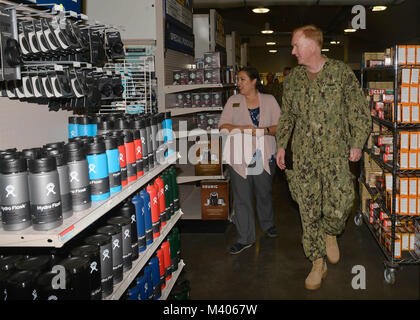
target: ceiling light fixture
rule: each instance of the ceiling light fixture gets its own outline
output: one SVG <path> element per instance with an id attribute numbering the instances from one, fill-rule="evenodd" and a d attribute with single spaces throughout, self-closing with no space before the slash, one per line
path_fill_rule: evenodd
<path id="1" fill-rule="evenodd" d="M 324 48 L 320 50 L 323 52 L 328 52 L 331 50 L 327 48 Z"/>
<path id="2" fill-rule="evenodd" d="M 356 32 L 356 29 L 351 28 L 348 28 L 344 29 L 344 32 L 347 33 L 352 33 Z"/>
<path id="3" fill-rule="evenodd" d="M 331 42 L 329 43 L 334 45 L 338 43 L 335 41 L 329 41 Z"/>
<path id="4" fill-rule="evenodd" d="M 269 50 L 270 53 L 277 53 L 277 50 Z"/>
<path id="5" fill-rule="evenodd" d="M 265 29 L 261 31 L 261 33 L 266 34 L 272 34 L 274 31 L 270 29 L 269 23 L 266 23 L 265 25 Z"/>
<path id="6" fill-rule="evenodd" d="M 266 42 L 266 45 L 276 45 L 276 42 Z"/>
<path id="7" fill-rule="evenodd" d="M 255 13 L 267 13 L 271 10 L 270 9 L 262 7 L 257 7 L 259 8 L 255 8 L 251 10 Z"/>
<path id="8" fill-rule="evenodd" d="M 372 9 L 372 11 L 376 12 L 381 11 L 383 11 L 387 9 L 387 6 L 374 6 Z"/>

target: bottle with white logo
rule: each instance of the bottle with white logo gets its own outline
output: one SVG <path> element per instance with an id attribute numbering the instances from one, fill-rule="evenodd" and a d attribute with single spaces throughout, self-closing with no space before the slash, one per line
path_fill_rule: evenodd
<path id="1" fill-rule="evenodd" d="M 123 267 L 124 273 L 132 268 L 132 259 L 131 236 L 131 219 L 126 217 L 120 216 L 116 216 L 107 220 L 107 224 L 116 226 L 121 229 L 122 237 L 123 260 Z"/>
<path id="2" fill-rule="evenodd" d="M 25 229 L 31 225 L 31 219 L 29 197 L 28 180 L 27 165 L 26 160 L 15 155 L 11 154 L 9 155 L 4 155 L 0 160 L 0 207 L 2 219 L 1 219 L 4 230 L 13 230 L 15 231 Z"/>
<path id="3" fill-rule="evenodd" d="M 78 212 L 91 208 L 91 195 L 89 181 L 88 164 L 85 153 L 81 143 L 76 140 L 65 145 L 65 152 L 67 159 L 67 163 L 69 170 L 69 182 L 73 212 Z"/>
<path id="4" fill-rule="evenodd" d="M 99 267 L 101 276 L 101 280 L 102 298 L 105 298 L 110 295 L 113 291 L 113 273 L 112 240 L 111 236 L 106 235 L 102 234 L 95 234 L 85 239 L 84 242 L 89 245 L 95 245 L 99 250 L 100 263 Z"/>
<path id="5" fill-rule="evenodd" d="M 41 158 L 29 160 L 29 176 L 28 180 L 29 184 L 29 190 L 31 209 L 32 223 L 34 229 L 43 231 L 55 228 L 61 225 L 63 221 L 62 208 L 59 179 L 55 158 L 51 157 L 43 157 Z"/>
<path id="6" fill-rule="evenodd" d="M 63 151 L 52 147 L 47 147 L 43 150 L 47 156 L 53 156 L 56 160 L 57 170 L 59 175 L 59 179 L 61 196 L 63 217 L 65 219 L 70 217 L 73 215 L 71 194 L 70 190 L 69 175 L 69 170 L 66 157 Z"/>
<path id="7" fill-rule="evenodd" d="M 91 290 L 90 295 L 90 300 L 101 300 L 102 298 L 101 280 L 100 263 L 100 249 L 95 245 L 83 245 L 75 248 L 71 250 L 71 256 L 76 257 L 80 257 L 89 259 L 90 266 L 89 275 L 90 286 Z"/>
<path id="8" fill-rule="evenodd" d="M 112 237 L 112 243 L 111 241 L 112 246 L 113 276 L 113 281 L 114 285 L 117 284 L 123 280 L 123 256 L 122 235 L 121 228 L 116 226 L 110 225 L 105 225 L 107 226 L 100 227 L 97 231 L 98 234 L 102 234 L 107 235 Z"/>

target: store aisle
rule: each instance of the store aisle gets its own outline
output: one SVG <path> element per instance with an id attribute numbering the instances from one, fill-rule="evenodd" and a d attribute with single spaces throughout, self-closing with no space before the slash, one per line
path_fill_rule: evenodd
<path id="1" fill-rule="evenodd" d="M 257 299 L 271 299 L 275 300 L 286 299 L 419 299 L 420 289 L 420 268 L 416 266 L 405 266 L 397 272 L 396 283 L 392 286 L 385 283 L 383 275 L 383 255 L 366 226 L 356 227 L 353 221 L 353 214 L 349 217 L 345 233 L 338 239 L 342 257 L 337 265 L 328 264 L 328 274 L 320 290 L 312 292 L 304 289 L 304 281 L 311 268 L 310 262 L 305 258 L 300 241 L 301 235 L 301 226 L 297 206 L 290 197 L 286 181 L 280 175 L 275 182 L 273 194 L 276 220 L 279 236 L 273 239 L 262 233 L 258 226 L 257 241 L 254 246 L 237 255 L 231 255 L 227 252 L 236 239 L 236 231 L 233 224 L 229 224 L 225 233 L 181 233 L 182 249 L 181 255 L 186 264 L 183 279 L 190 280 L 191 300 L 208 299 Z M 366 290 L 356 290 L 352 289 L 352 278 L 357 275 L 352 273 L 352 268 L 357 265 L 364 266 L 366 273 Z"/>

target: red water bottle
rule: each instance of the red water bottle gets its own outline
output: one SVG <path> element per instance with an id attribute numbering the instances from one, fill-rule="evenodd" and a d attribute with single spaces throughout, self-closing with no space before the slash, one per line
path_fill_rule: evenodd
<path id="1" fill-rule="evenodd" d="M 165 226 L 166 224 L 166 206 L 165 199 L 164 184 L 163 180 L 159 177 L 157 179 L 156 177 L 154 184 L 156 189 L 158 193 L 158 198 L 160 215 L 161 227 Z"/>
<path id="2" fill-rule="evenodd" d="M 166 281 L 168 281 L 170 280 L 172 276 L 171 263 L 170 249 L 170 245 L 169 241 L 165 241 L 167 242 L 163 242 L 161 246 L 163 253 L 165 272 Z"/>
<path id="3" fill-rule="evenodd" d="M 137 167 L 136 160 L 135 147 L 133 139 L 133 135 L 131 131 L 129 130 L 124 130 L 123 132 L 124 138 L 124 142 L 126 153 L 127 170 L 127 174 L 128 182 L 132 182 L 136 180 L 137 178 Z"/>
<path id="4" fill-rule="evenodd" d="M 162 291 L 166 286 L 165 275 L 164 256 L 163 251 L 162 249 L 158 249 L 156 252 L 159 260 L 160 276 L 161 283 L 161 287 Z"/>
<path id="5" fill-rule="evenodd" d="M 156 238 L 160 236 L 160 213 L 159 208 L 158 197 L 156 189 L 153 184 L 149 184 L 146 189 L 146 190 L 149 194 L 150 198 L 151 211 L 152 219 L 152 226 L 153 238 Z"/>
<path id="6" fill-rule="evenodd" d="M 137 178 L 139 178 L 144 175 L 143 165 L 143 161 L 142 144 L 140 136 L 140 131 L 135 129 L 133 129 L 133 135 L 135 150 L 136 161 L 137 169 Z"/>
<path id="7" fill-rule="evenodd" d="M 119 157 L 121 173 L 121 183 L 122 187 L 128 186 L 127 185 L 127 171 L 126 156 L 126 152 L 124 143 L 124 139 L 121 131 L 114 131 L 110 133 L 112 134 L 111 135 L 117 138 L 118 144 Z"/>

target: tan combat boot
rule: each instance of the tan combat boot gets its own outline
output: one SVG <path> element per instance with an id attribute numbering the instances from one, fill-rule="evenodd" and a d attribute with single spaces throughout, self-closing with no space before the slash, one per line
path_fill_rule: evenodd
<path id="1" fill-rule="evenodd" d="M 305 281 L 305 285 L 306 289 L 311 290 L 315 290 L 319 289 L 321 285 L 322 279 L 326 277 L 327 273 L 327 265 L 323 258 L 320 258 L 314 261 L 313 262 L 313 266 L 311 271 Z"/>
<path id="2" fill-rule="evenodd" d="M 338 263 L 340 256 L 340 254 L 336 238 L 337 237 L 333 236 L 326 234 L 326 251 L 327 257 L 330 263 L 334 264 Z"/>

